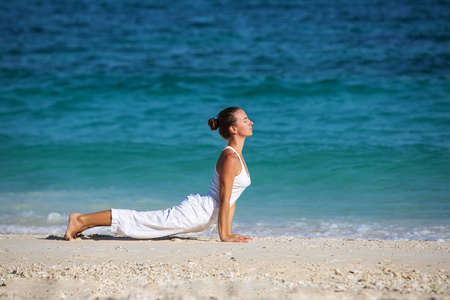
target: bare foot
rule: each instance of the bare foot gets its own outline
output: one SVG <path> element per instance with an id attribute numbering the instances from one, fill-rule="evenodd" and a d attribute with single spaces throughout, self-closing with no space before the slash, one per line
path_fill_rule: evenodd
<path id="1" fill-rule="evenodd" d="M 83 231 L 83 224 L 80 222 L 79 217 L 83 214 L 78 213 L 71 213 L 69 217 L 69 221 L 67 229 L 65 234 L 65 238 L 67 241 L 71 241 L 76 234 Z"/>

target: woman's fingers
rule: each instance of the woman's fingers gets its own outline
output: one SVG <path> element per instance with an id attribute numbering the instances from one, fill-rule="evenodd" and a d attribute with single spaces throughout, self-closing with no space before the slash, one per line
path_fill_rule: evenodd
<path id="1" fill-rule="evenodd" d="M 237 234 L 236 235 L 236 236 L 242 239 L 251 240 L 253 239 L 250 237 L 245 236 Z"/>
<path id="2" fill-rule="evenodd" d="M 233 242 L 248 243 L 248 239 L 249 240 L 253 239 L 245 236 L 234 234 L 232 235 L 227 237 L 221 240 L 224 242 Z"/>

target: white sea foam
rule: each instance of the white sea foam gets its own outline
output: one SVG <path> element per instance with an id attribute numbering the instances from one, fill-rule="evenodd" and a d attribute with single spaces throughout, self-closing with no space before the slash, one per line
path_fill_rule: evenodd
<path id="1" fill-rule="evenodd" d="M 368 239 L 391 240 L 414 240 L 441 241 L 450 242 L 450 231 L 448 226 L 424 226 L 407 227 L 390 224 L 384 225 L 377 223 L 360 223 L 338 222 L 289 222 L 285 224 L 258 223 L 254 224 L 235 222 L 234 230 L 239 233 L 251 236 L 270 237 L 316 238 L 328 238 L 337 239 L 341 238 L 352 239 Z"/>
<path id="2" fill-rule="evenodd" d="M 54 212 L 51 212 L 47 217 L 47 221 L 50 223 L 54 223 L 59 222 L 64 219 L 65 220 L 67 220 L 67 216 L 64 216 L 58 213 Z"/>
<path id="3" fill-rule="evenodd" d="M 356 221 L 352 222 L 346 221 L 330 221 L 310 220 L 304 218 L 296 222 L 290 221 L 282 222 L 276 221 L 258 222 L 254 223 L 237 220 L 233 223 L 235 232 L 250 236 L 269 237 L 317 238 L 326 238 L 367 239 L 394 240 L 407 240 L 450 241 L 450 227 L 444 224 L 440 225 L 421 225 L 397 222 L 382 222 L 384 223 Z M 0 222 L 0 233 L 27 234 L 64 234 L 67 225 L 68 215 L 56 212 L 52 212 L 43 217 L 32 211 L 24 211 L 19 218 L 9 215 L 4 215 Z M 98 228 L 90 229 L 85 232 L 87 234 L 99 233 L 100 234 L 110 234 L 110 227 L 100 227 Z M 217 230 L 214 230 L 211 235 L 217 235 Z M 208 235 L 210 231 L 206 231 L 201 235 Z"/>
<path id="4" fill-rule="evenodd" d="M 38 226 L 13 225 L 0 224 L 0 234 L 49 234 L 60 235 L 62 236 L 65 232 L 67 225 Z M 105 227 L 100 227 L 87 230 L 83 233 L 87 235 L 92 234 L 111 234 L 109 225 Z"/>
<path id="5" fill-rule="evenodd" d="M 287 224 L 283 226 L 279 224 L 245 224 L 236 222 L 234 229 L 235 232 L 249 236 L 268 237 L 316 238 L 347 239 L 367 239 L 390 240 L 416 240 L 437 241 L 450 242 L 450 233 L 445 226 L 440 227 L 420 228 L 413 228 L 408 231 L 401 228 L 397 229 L 390 227 L 373 226 L 369 224 L 340 224 L 334 223 L 329 227 L 321 227 L 305 224 Z M 0 233 L 27 234 L 64 234 L 67 224 L 29 225 L 0 224 Z M 110 229 L 108 226 L 86 230 L 84 234 L 110 234 Z M 205 231 L 200 235 L 209 235 L 209 231 Z M 217 235 L 217 229 L 210 234 Z"/>

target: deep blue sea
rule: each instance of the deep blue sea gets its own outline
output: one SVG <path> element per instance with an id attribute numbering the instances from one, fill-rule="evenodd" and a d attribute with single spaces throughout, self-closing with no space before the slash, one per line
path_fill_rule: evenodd
<path id="1" fill-rule="evenodd" d="M 13 0 L 0 2 L 0 233 L 37 233 L 64 234 L 69 212 L 89 212 L 115 208 L 146 210 L 164 209 L 177 204 L 191 193 L 208 193 L 216 160 L 226 144 L 217 133 L 209 130 L 206 121 L 227 106 L 242 106 L 254 124 L 254 135 L 246 140 L 244 154 L 253 182 L 238 201 L 233 231 L 252 236 L 450 241 L 450 17 L 450 2 L 439 0 L 312 0 L 191 0 L 187 1 L 103 0 L 61 0 L 55 1 Z"/>

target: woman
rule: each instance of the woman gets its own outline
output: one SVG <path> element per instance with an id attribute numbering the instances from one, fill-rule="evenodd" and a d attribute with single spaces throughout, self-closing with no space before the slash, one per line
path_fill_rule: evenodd
<path id="1" fill-rule="evenodd" d="M 246 137 L 252 136 L 252 123 L 242 109 L 237 107 L 230 107 L 221 111 L 216 118 L 209 119 L 208 124 L 213 131 L 219 129 L 220 135 L 228 141 L 228 145 L 222 152 L 217 162 L 210 190 L 206 196 L 191 195 L 178 205 L 168 210 L 139 212 L 133 210 L 113 209 L 95 213 L 86 214 L 72 213 L 69 218 L 69 223 L 65 235 L 65 240 L 72 240 L 75 235 L 87 229 L 98 226 L 111 226 L 111 232 L 136 238 L 154 238 L 183 233 L 204 231 L 218 221 L 218 228 L 221 241 L 226 242 L 247 242 L 252 238 L 232 233 L 232 222 L 235 210 L 235 202 L 247 186 L 252 182 L 242 155 L 242 151 Z"/>

